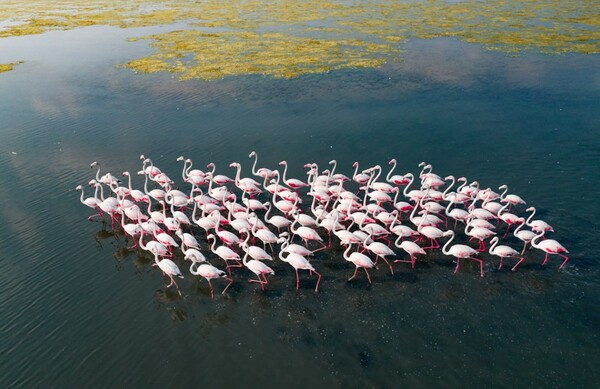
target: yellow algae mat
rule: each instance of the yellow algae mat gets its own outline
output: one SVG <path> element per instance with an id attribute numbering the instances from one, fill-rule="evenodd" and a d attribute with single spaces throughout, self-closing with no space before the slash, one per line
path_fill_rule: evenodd
<path id="1" fill-rule="evenodd" d="M 437 0 L 412 1 L 254 0 L 129 0 L 101 1 L 97 0 L 27 1 L 3 0 L 0 4 L 0 38 L 36 34 L 52 30 L 62 30 L 95 25 L 114 26 L 124 28 L 178 24 L 178 29 L 134 39 L 148 39 L 155 51 L 150 56 L 133 60 L 124 65 L 138 72 L 175 72 L 180 79 L 213 79 L 233 75 L 259 74 L 287 78 L 309 73 L 325 72 L 337 69 L 373 67 L 401 58 L 400 44 L 411 38 L 452 37 L 483 45 L 487 48 L 514 53 L 527 50 L 556 54 L 571 52 L 591 54 L 600 52 L 600 7 L 597 0 L 585 1 L 534 0 L 524 1 L 496 0 L 441 1 Z M 12 69 L 14 64 L 0 65 L 0 72 Z"/>

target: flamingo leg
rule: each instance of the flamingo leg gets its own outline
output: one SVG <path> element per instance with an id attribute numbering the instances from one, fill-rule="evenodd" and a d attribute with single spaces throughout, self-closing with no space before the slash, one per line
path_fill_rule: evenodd
<path id="1" fill-rule="evenodd" d="M 498 269 L 499 271 L 501 269 L 503 260 L 503 257 L 500 257 L 500 263 Z"/>
<path id="2" fill-rule="evenodd" d="M 457 265 L 454 271 L 454 274 L 456 274 L 457 270 L 458 272 L 460 262 L 460 258 L 457 258 Z"/>
<path id="3" fill-rule="evenodd" d="M 319 292 L 318 291 L 319 284 L 321 280 L 321 274 L 315 271 L 314 270 L 315 275 L 316 273 L 318 277 L 317 283 L 315 288 L 315 292 Z"/>
<path id="4" fill-rule="evenodd" d="M 358 270 L 358 267 L 355 267 L 355 270 L 353 274 L 353 275 L 347 280 L 350 281 L 355 278 Z"/>
<path id="5" fill-rule="evenodd" d="M 299 278 L 298 269 L 295 268 L 296 280 L 296 288 L 298 291 L 299 287 Z"/>
<path id="6" fill-rule="evenodd" d="M 484 276 L 483 271 L 483 260 L 477 258 L 471 257 L 468 258 L 476 261 L 479 262 L 480 266 L 480 276 L 482 277 Z"/>
<path id="7" fill-rule="evenodd" d="M 226 294 L 225 293 L 231 285 L 233 283 L 233 279 L 229 278 L 226 278 L 229 282 L 226 286 L 222 292 L 222 294 Z"/>
<path id="8" fill-rule="evenodd" d="M 363 267 L 364 270 L 366 274 L 368 280 L 370 284 L 372 284 L 370 276 L 368 271 L 366 267 Z"/>
<path id="9" fill-rule="evenodd" d="M 524 257 L 520 257 L 520 259 L 511 270 L 511 271 L 515 271 L 515 270 L 520 263 L 524 260 Z"/>
<path id="10" fill-rule="evenodd" d="M 214 290 L 210 279 L 207 279 L 208 282 L 211 290 L 211 299 L 215 300 L 214 299 Z"/>
<path id="11" fill-rule="evenodd" d="M 505 234 L 503 236 L 503 240 L 506 237 L 512 225 L 513 224 L 508 224 Z"/>
<path id="12" fill-rule="evenodd" d="M 546 265 L 546 264 L 548 260 L 548 252 L 546 252 L 545 258 L 542 264 L 542 266 Z"/>
<path id="13" fill-rule="evenodd" d="M 561 254 L 558 254 L 564 258 L 564 260 L 560 267 L 559 266 L 559 270 L 563 268 L 563 267 L 569 259 L 570 258 Z"/>
<path id="14" fill-rule="evenodd" d="M 389 262 L 385 257 L 382 257 L 382 258 L 388 266 L 390 269 L 390 271 L 392 275 L 394 274 L 392 265 Z"/>
<path id="15" fill-rule="evenodd" d="M 528 243 L 528 242 L 525 241 L 524 244 L 521 254 L 522 256 L 525 251 Z"/>

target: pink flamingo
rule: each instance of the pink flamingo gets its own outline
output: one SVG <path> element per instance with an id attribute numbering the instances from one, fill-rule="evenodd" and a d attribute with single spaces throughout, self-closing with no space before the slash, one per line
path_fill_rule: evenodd
<path id="1" fill-rule="evenodd" d="M 564 266 L 569 259 L 570 258 L 561 253 L 568 253 L 567 249 L 563 247 L 560 243 L 555 240 L 551 239 L 546 239 L 539 243 L 535 242 L 544 236 L 545 231 L 542 231 L 532 239 L 531 243 L 532 247 L 536 248 L 545 252 L 546 253 L 544 261 L 541 266 L 543 266 L 547 263 L 549 254 L 553 254 L 561 256 L 564 260 L 559 268 L 560 270 Z"/>
<path id="2" fill-rule="evenodd" d="M 319 250 L 327 248 L 327 247 L 323 242 L 323 240 L 319 234 L 313 229 L 309 227 L 303 226 L 297 227 L 299 228 L 294 228 L 299 219 L 297 218 L 291 225 L 291 232 L 295 235 L 299 235 L 308 247 L 308 241 L 311 240 L 318 242 L 322 246 Z"/>
<path id="3" fill-rule="evenodd" d="M 296 289 L 299 290 L 299 277 L 298 270 L 308 270 L 312 275 L 313 271 L 318 277 L 315 289 L 315 292 L 318 292 L 318 288 L 321 278 L 321 274 L 315 270 L 315 269 L 305 257 L 291 252 L 282 250 L 279 254 L 279 258 L 283 261 L 289 263 L 295 269 L 296 279 Z M 283 255 L 285 251 L 288 254 L 285 258 Z"/>
<path id="4" fill-rule="evenodd" d="M 353 276 L 348 279 L 349 281 L 355 278 L 359 268 L 363 268 L 366 274 L 368 280 L 371 285 L 372 282 L 367 268 L 373 268 L 375 265 L 371 259 L 367 256 L 361 253 L 355 252 L 348 254 L 351 247 L 350 243 L 343 254 L 345 260 L 352 262 L 355 266 L 355 270 Z"/>
<path id="5" fill-rule="evenodd" d="M 527 218 L 526 222 L 527 226 L 531 227 L 532 230 L 537 233 L 542 232 L 547 232 L 545 231 L 554 232 L 553 228 L 549 224 L 542 220 L 535 220 L 531 221 L 536 212 L 536 208 L 534 207 L 530 207 L 525 210 L 528 212 L 532 211 L 532 214 Z"/>
<path id="6" fill-rule="evenodd" d="M 505 222 L 507 224 L 507 228 L 505 233 L 502 238 L 505 238 L 509 231 L 511 226 L 518 223 L 521 218 L 520 218 L 516 215 L 511 213 L 505 212 L 505 209 L 511 204 L 507 203 L 508 204 L 504 205 L 498 213 L 498 218 Z"/>
<path id="7" fill-rule="evenodd" d="M 409 241 L 404 241 L 399 243 L 402 237 L 400 235 L 395 242 L 395 246 L 403 250 L 410 255 L 410 260 L 402 260 L 398 259 L 393 262 L 402 262 L 411 263 L 411 267 L 414 269 L 415 264 L 416 260 L 415 259 L 415 255 L 418 254 L 425 255 L 426 253 L 420 246 L 413 242 Z"/>
<path id="8" fill-rule="evenodd" d="M 522 256 L 526 249 L 527 245 L 536 235 L 536 233 L 532 231 L 528 230 L 521 230 L 526 224 L 525 225 L 525 220 L 526 219 L 522 218 L 520 220 L 520 224 L 516 229 L 513 234 L 513 235 L 519 239 L 524 242 L 523 248 L 520 254 L 521 254 Z"/>
<path id="9" fill-rule="evenodd" d="M 395 170 L 397 162 L 396 159 L 391 159 L 388 163 L 388 165 L 393 165 L 388 174 L 386 177 L 386 181 L 392 183 L 399 186 L 402 185 L 407 185 L 410 181 L 403 175 L 393 175 L 392 177 L 392 172 Z"/>
<path id="10" fill-rule="evenodd" d="M 214 289 L 212 285 L 211 280 L 218 278 L 224 278 L 229 281 L 229 282 L 222 292 L 223 295 L 234 281 L 231 278 L 227 277 L 227 273 L 209 264 L 205 263 L 201 263 L 193 261 L 189 269 L 191 274 L 201 276 L 207 280 L 209 284 L 211 291 L 211 299 L 214 299 Z"/>
<path id="11" fill-rule="evenodd" d="M 253 151 L 249 154 L 249 158 L 255 157 L 255 159 L 254 163 L 252 167 L 252 171 L 253 175 L 262 177 L 263 179 L 271 177 L 273 175 L 273 171 L 270 169 L 264 168 L 260 168 L 256 171 L 256 166 L 258 159 L 257 152 Z"/>
<path id="12" fill-rule="evenodd" d="M 226 267 L 230 276 L 231 276 L 231 267 L 243 267 L 240 263 L 240 256 L 230 248 L 225 246 L 220 246 L 217 248 L 215 247 L 216 243 L 216 239 L 213 234 L 209 234 L 206 238 L 208 241 L 213 240 L 211 247 L 211 251 L 225 261 Z M 230 264 L 229 261 L 234 261 L 235 264 Z"/>
<path id="13" fill-rule="evenodd" d="M 175 285 L 178 292 L 181 297 L 181 293 L 176 282 L 173 277 L 176 276 L 182 278 L 184 278 L 180 270 L 176 264 L 172 260 L 164 258 L 159 261 L 158 257 L 159 257 L 157 253 L 154 253 L 155 262 L 154 266 L 158 266 L 164 274 L 170 278 L 171 282 L 167 287 L 168 288 Z"/>
<path id="14" fill-rule="evenodd" d="M 213 181 L 218 185 L 220 186 L 235 181 L 229 177 L 222 175 L 214 175 L 216 168 L 215 164 L 211 162 L 207 165 L 207 169 L 212 169 L 209 173 L 211 177 L 212 181 Z"/>
<path id="15" fill-rule="evenodd" d="M 471 220 L 465 228 L 465 234 L 471 237 L 469 240 L 476 239 L 479 241 L 479 246 L 478 251 L 482 252 L 487 250 L 484 243 L 484 240 L 489 238 L 495 235 L 496 233 L 486 228 L 480 227 L 474 227 Z M 476 220 L 478 219 L 473 219 Z"/>
<path id="16" fill-rule="evenodd" d="M 361 186 L 366 184 L 369 180 L 371 176 L 363 173 L 358 173 L 358 169 L 359 165 L 358 162 L 354 162 L 352 166 L 355 170 L 352 179 Z"/>
<path id="17" fill-rule="evenodd" d="M 448 249 L 447 247 L 454 238 L 455 234 L 453 230 L 449 230 L 444 233 L 445 236 L 451 236 L 451 237 L 442 248 L 442 253 L 445 255 L 451 255 L 455 257 L 457 261 L 457 265 L 454 272 L 455 273 L 458 271 L 460 263 L 460 259 L 471 259 L 480 263 L 480 276 L 483 277 L 483 262 L 481 259 L 472 257 L 477 254 L 476 250 L 466 245 L 460 244 L 456 244 L 452 246 Z"/>
<path id="18" fill-rule="evenodd" d="M 249 251 L 247 251 L 242 260 L 243 264 L 251 271 L 257 276 L 257 280 L 251 279 L 250 278 L 249 282 L 255 282 L 260 283 L 262 291 L 264 289 L 265 285 L 269 283 L 266 278 L 267 273 L 273 275 L 275 274 L 273 270 L 262 262 L 258 260 L 252 260 L 248 261 L 247 259 L 249 255 Z"/>
<path id="19" fill-rule="evenodd" d="M 283 182 L 289 187 L 295 190 L 297 190 L 300 188 L 309 186 L 308 184 L 300 180 L 292 178 L 288 179 L 286 179 L 287 167 L 288 169 L 287 161 L 283 160 L 285 161 L 278 162 L 280 166 L 284 166 L 284 171 L 282 175 L 283 177 Z"/>
<path id="20" fill-rule="evenodd" d="M 376 255 L 375 266 L 377 263 L 378 258 L 382 258 L 388 266 L 392 275 L 394 274 L 392 266 L 386 258 L 386 256 L 395 255 L 395 252 L 383 243 L 374 241 L 372 239 L 373 235 L 373 231 L 371 231 L 368 237 L 363 244 L 363 247 Z M 371 241 L 372 243 L 366 244 L 367 241 Z"/>
<path id="21" fill-rule="evenodd" d="M 489 251 L 490 254 L 500 257 L 500 263 L 498 269 L 499 270 L 501 269 L 502 265 L 503 258 L 508 257 L 520 258 L 520 259 L 511 270 L 514 271 L 517 267 L 524 259 L 524 257 L 520 257 L 518 252 L 512 248 L 505 245 L 501 245 L 497 246 L 499 239 L 498 237 L 494 237 L 490 242 L 491 244 Z"/>

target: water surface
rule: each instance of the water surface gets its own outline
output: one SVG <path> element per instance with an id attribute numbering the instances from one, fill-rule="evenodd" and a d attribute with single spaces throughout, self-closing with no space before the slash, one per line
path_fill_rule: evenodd
<path id="1" fill-rule="evenodd" d="M 0 209 L 1 216 L 0 309 L 3 318 L 0 351 L 5 357 L 0 382 L 4 386 L 199 386 L 266 385 L 351 387 L 440 386 L 556 386 L 593 387 L 598 385 L 600 302 L 597 259 L 599 210 L 594 189 L 600 174 L 600 61 L 598 56 L 525 54 L 510 56 L 451 39 L 410 40 L 403 61 L 377 69 L 339 71 L 282 80 L 259 76 L 180 82 L 166 74 L 138 75 L 113 65 L 148 52 L 144 43 L 128 43 L 124 38 L 139 31 L 93 27 L 0 41 L 0 64 L 27 57 L 27 62 L 0 76 Z M 180 282 L 183 298 L 170 289 L 147 255 L 124 249 L 125 241 L 86 219 L 89 210 L 79 203 L 75 185 L 86 183 L 95 173 L 88 166 L 94 159 L 115 174 L 140 170 L 139 154 L 146 155 L 172 177 L 181 177 L 177 156 L 191 157 L 199 168 L 213 161 L 221 173 L 233 175 L 227 164 L 238 160 L 249 175 L 248 152 L 257 150 L 261 165 L 273 168 L 285 158 L 294 177 L 304 175 L 302 164 L 313 161 L 324 167 L 333 158 L 347 175 L 354 160 L 366 167 L 397 158 L 400 172 L 416 172 L 419 161 L 432 163 L 437 174 L 463 176 L 494 188 L 504 184 L 527 200 L 556 231 L 553 236 L 569 249 L 572 258 L 561 272 L 557 257 L 541 268 L 542 254 L 531 250 L 518 272 L 496 271 L 497 260 L 484 256 L 486 276 L 481 280 L 474 264 L 465 263 L 454 276 L 452 260 L 436 252 L 419 261 L 415 270 L 400 266 L 393 277 L 383 267 L 374 271 L 372 287 L 363 278 L 346 282 L 354 269 L 343 261 L 339 248 L 319 255 L 315 261 L 324 276 L 318 295 L 304 275 L 300 291 L 294 289 L 294 272 L 279 262 L 266 293 L 240 279 L 227 294 L 211 300 L 206 282 L 188 276 Z"/>

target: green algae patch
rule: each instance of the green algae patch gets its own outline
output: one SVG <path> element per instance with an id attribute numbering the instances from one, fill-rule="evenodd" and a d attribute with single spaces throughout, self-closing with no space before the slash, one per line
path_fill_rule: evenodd
<path id="1" fill-rule="evenodd" d="M 22 63 L 23 63 L 23 61 L 19 61 L 19 62 L 4 64 L 0 64 L 0 73 L 10 71 L 14 69 L 14 67 Z"/>
<path id="2" fill-rule="evenodd" d="M 7 0 L 0 3 L 0 37 L 20 36 L 98 25 L 113 26 L 123 28 L 178 24 L 179 30 L 137 38 L 148 39 L 155 52 L 147 57 L 135 59 L 123 65 L 139 73 L 171 72 L 181 79 L 212 79 L 238 75 L 257 74 L 283 78 L 347 68 L 377 67 L 402 58 L 401 44 L 412 38 L 452 37 L 483 46 L 487 49 L 517 54 L 528 50 L 552 54 L 574 53 L 600 54 L 600 10 L 597 0 L 562 1 L 554 0 L 467 0 L 461 1 L 429 0 L 395 1 L 389 0 L 354 1 L 346 0 L 243 0 L 130 0 L 126 1 L 72 0 L 55 1 L 33 0 L 27 2 Z"/>

